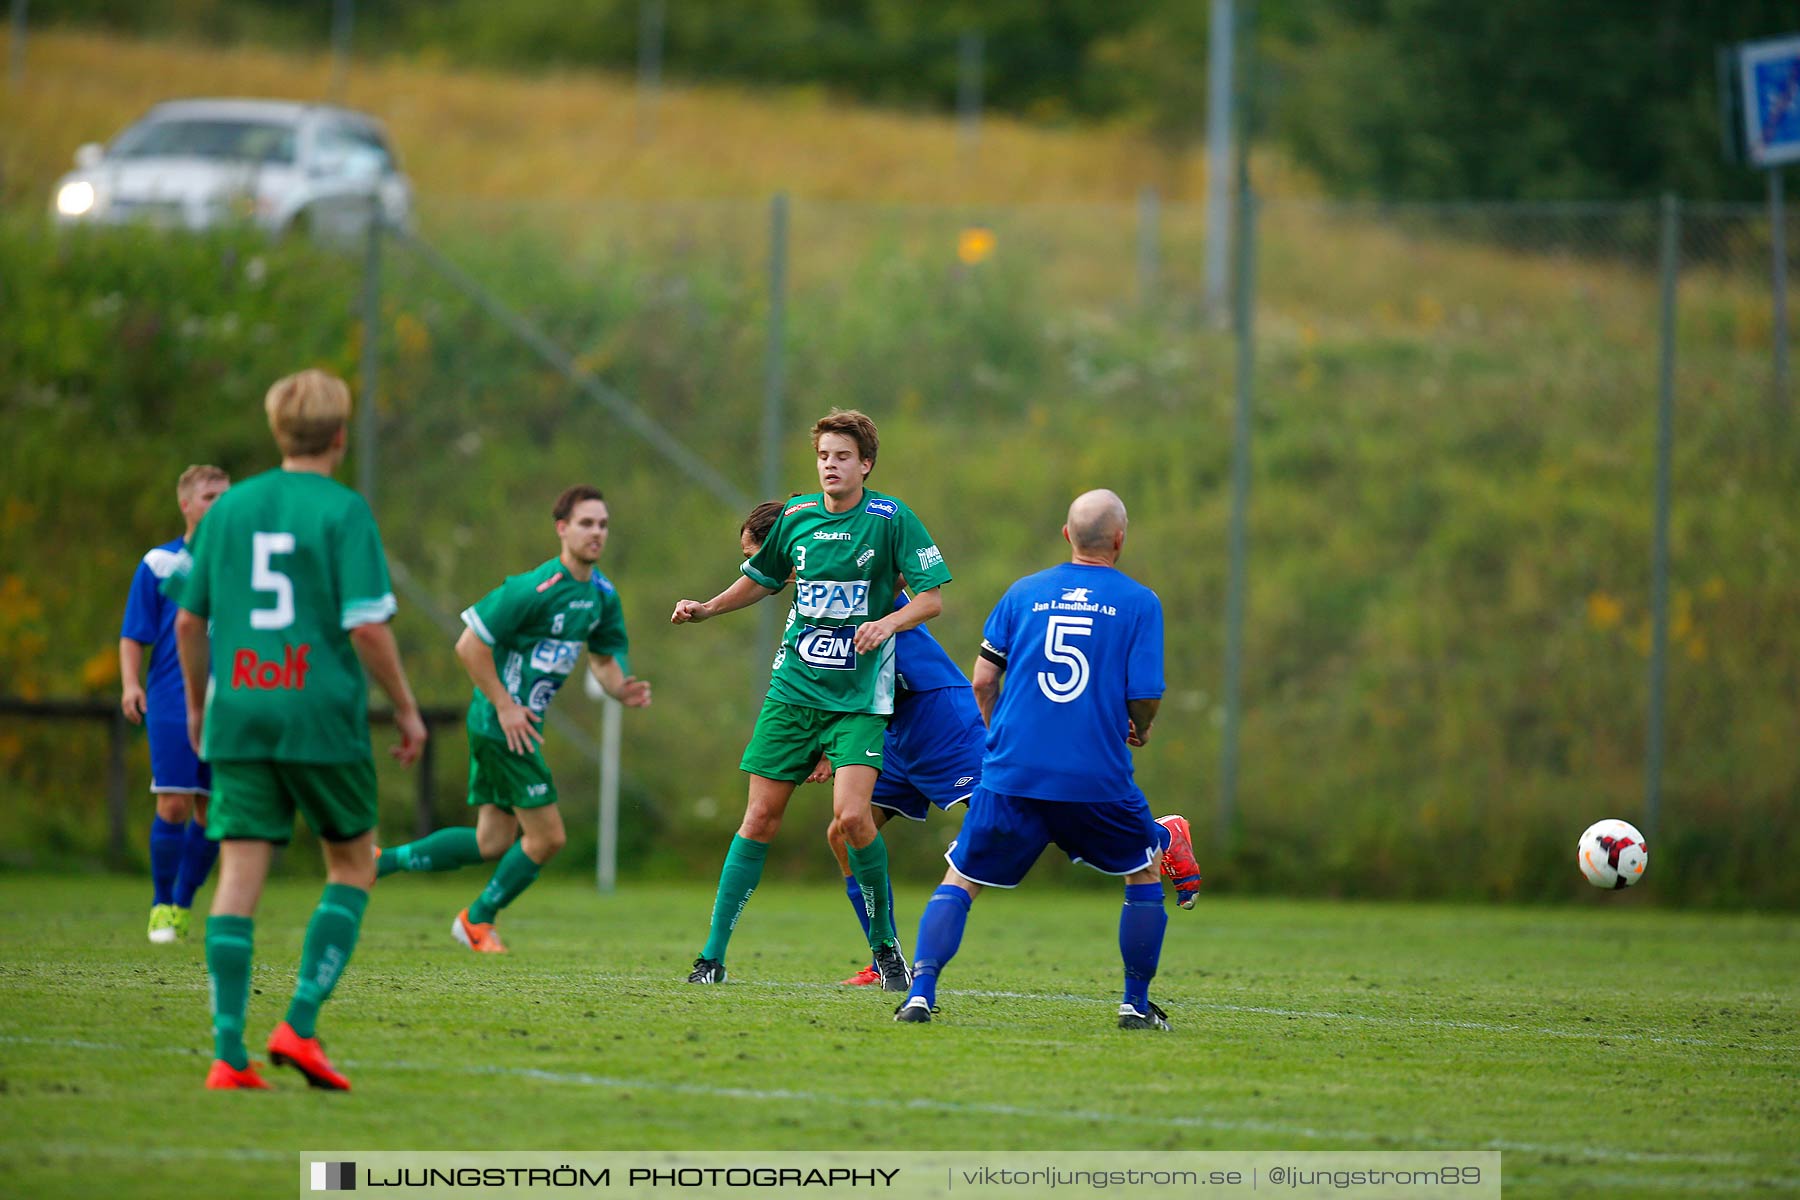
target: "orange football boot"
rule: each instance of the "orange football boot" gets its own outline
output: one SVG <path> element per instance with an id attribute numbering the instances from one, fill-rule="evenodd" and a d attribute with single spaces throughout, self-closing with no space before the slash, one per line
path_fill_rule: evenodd
<path id="1" fill-rule="evenodd" d="M 334 1068 L 326 1056 L 317 1037 L 301 1038 L 285 1020 L 272 1032 L 267 1048 L 271 1061 L 275 1065 L 292 1066 L 302 1073 L 312 1087 L 330 1090 L 351 1090 L 350 1081 Z"/>
<path id="2" fill-rule="evenodd" d="M 214 1059 L 204 1084 L 205 1088 L 216 1090 L 270 1090 L 270 1084 L 258 1074 L 255 1063 L 251 1063 L 241 1072 L 222 1059 Z"/>
<path id="3" fill-rule="evenodd" d="M 460 944 L 478 953 L 507 953 L 506 948 L 498 936 L 494 923 L 474 923 L 469 920 L 467 907 L 453 921 L 452 934 Z"/>
<path id="4" fill-rule="evenodd" d="M 1171 815 L 1157 821 L 1171 833 L 1171 844 L 1162 856 L 1162 872 L 1175 886 L 1178 906 L 1184 909 L 1192 908 L 1202 879 L 1194 852 L 1189 823 L 1183 816 Z"/>

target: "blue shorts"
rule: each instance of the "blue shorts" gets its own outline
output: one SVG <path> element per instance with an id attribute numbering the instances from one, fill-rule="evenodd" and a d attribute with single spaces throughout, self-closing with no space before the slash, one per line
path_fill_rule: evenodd
<path id="1" fill-rule="evenodd" d="M 1075 862 L 1084 863 L 1107 875 L 1123 876 L 1155 867 L 1161 847 L 1145 796 L 1137 790 L 1129 800 L 1101 803 L 1048 801 L 1005 795 L 977 788 L 958 836 L 945 857 L 960 875 L 983 886 L 1009 888 L 1018 886 L 1047 845 L 1053 842 Z"/>
<path id="2" fill-rule="evenodd" d="M 152 772 L 151 792 L 156 793 L 193 793 L 211 795 L 211 768 L 199 759 L 190 746 L 185 718 L 180 722 L 146 720 L 145 727 L 148 733 Z"/>
<path id="3" fill-rule="evenodd" d="M 986 731 L 970 688 L 943 688 L 914 693 L 900 692 L 884 741 L 882 769 L 872 793 L 871 804 L 916 821 L 924 821 L 932 804 L 946 811 L 957 803 L 965 803 L 980 782 Z"/>

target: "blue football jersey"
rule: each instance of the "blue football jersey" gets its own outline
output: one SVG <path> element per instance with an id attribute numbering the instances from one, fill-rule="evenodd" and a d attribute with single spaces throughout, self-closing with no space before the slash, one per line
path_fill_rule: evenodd
<path id="1" fill-rule="evenodd" d="M 983 769 L 983 785 L 996 793 L 1053 801 L 1113 803 L 1135 793 L 1132 758 L 1127 742 L 1130 700 L 1160 698 L 1164 690 L 1162 609 L 1154 592 L 1114 568 L 1066 563 L 1015 582 L 990 615 L 984 629 L 984 651 L 1005 661 L 1004 684 L 990 723 Z"/>
<path id="2" fill-rule="evenodd" d="M 150 647 L 146 685 L 146 719 L 186 721 L 186 711 L 182 678 L 173 629 L 178 606 L 160 591 L 162 583 L 173 573 L 187 545 L 182 537 L 147 551 L 135 571 L 128 596 L 120 635 Z"/>
<path id="3" fill-rule="evenodd" d="M 956 687 L 969 688 L 970 682 L 924 625 L 900 633 L 894 638 L 897 681 L 900 688 L 913 693 Z M 895 601 L 896 611 L 907 603 L 908 597 L 903 591 Z"/>

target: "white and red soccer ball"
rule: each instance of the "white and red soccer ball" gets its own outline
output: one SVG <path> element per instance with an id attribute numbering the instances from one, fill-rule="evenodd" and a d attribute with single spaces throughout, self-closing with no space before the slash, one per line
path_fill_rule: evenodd
<path id="1" fill-rule="evenodd" d="M 1648 865 L 1648 850 L 1640 830 L 1623 820 L 1606 818 L 1591 825 L 1581 836 L 1577 849 L 1579 868 L 1589 882 L 1598 888 L 1616 890 L 1634 885 L 1640 881 Z"/>

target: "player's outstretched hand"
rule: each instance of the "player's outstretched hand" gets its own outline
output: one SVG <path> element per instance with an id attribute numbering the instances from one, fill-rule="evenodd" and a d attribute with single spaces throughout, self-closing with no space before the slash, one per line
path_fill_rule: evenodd
<path id="1" fill-rule="evenodd" d="M 703 602 L 687 599 L 681 599 L 676 604 L 671 619 L 671 624 L 698 623 L 707 619 Z"/>
<path id="2" fill-rule="evenodd" d="M 869 622 L 858 627 L 853 642 L 856 652 L 860 654 L 872 652 L 886 642 L 892 635 L 890 627 L 885 619 Z"/>
<path id="3" fill-rule="evenodd" d="M 400 740 L 391 750 L 392 755 L 402 766 L 411 766 L 419 759 L 428 736 L 428 730 L 417 708 L 395 714 L 395 723 Z"/>
<path id="4" fill-rule="evenodd" d="M 615 698 L 626 707 L 642 708 L 649 707 L 652 702 L 652 689 L 649 681 L 637 679 L 633 676 L 627 676 L 623 680 L 619 695 Z"/>
<path id="5" fill-rule="evenodd" d="M 813 770 L 802 782 L 807 784 L 824 782 L 832 778 L 833 771 L 828 755 L 822 755 Z"/>
<path id="6" fill-rule="evenodd" d="M 509 750 L 520 755 L 530 755 L 543 741 L 543 734 L 535 727 L 543 721 L 542 715 L 514 702 L 498 712 L 498 721 L 502 728 Z"/>
<path id="7" fill-rule="evenodd" d="M 134 683 L 127 683 L 124 688 L 121 701 L 121 707 L 124 717 L 133 724 L 141 724 L 145 713 L 146 696 L 142 687 Z"/>

